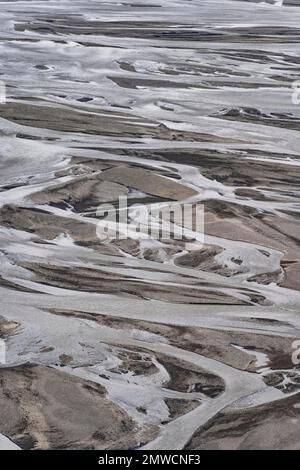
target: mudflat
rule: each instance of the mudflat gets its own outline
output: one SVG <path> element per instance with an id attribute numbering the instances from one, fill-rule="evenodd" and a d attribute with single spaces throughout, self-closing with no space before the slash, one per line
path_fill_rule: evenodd
<path id="1" fill-rule="evenodd" d="M 300 321 L 299 179 L 300 175 L 299 143 L 300 113 L 299 75 L 300 1 L 169 0 L 125 2 L 76 1 L 65 0 L 44 3 L 18 0 L 0 4 L 0 249 L 0 449 L 299 449 Z M 174 236 L 165 237 L 158 229 L 143 235 L 148 223 L 158 224 L 154 213 L 147 219 L 144 214 L 138 230 L 133 231 L 134 216 L 146 208 L 158 210 L 169 206 L 204 213 L 204 224 L 194 237 L 179 236 L 182 224 L 161 217 L 172 225 Z M 117 213 L 103 239 L 99 235 L 99 222 L 110 213 Z M 116 220 L 129 227 L 126 237 L 113 236 L 111 228 Z M 125 217 L 119 198 L 127 201 Z"/>

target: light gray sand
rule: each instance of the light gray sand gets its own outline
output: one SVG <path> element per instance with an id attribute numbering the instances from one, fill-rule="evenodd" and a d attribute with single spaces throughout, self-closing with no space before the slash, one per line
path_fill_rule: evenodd
<path id="1" fill-rule="evenodd" d="M 0 337 L 6 348 L 6 363 L 0 366 L 0 448 L 53 449 L 108 449 L 299 448 L 299 366 L 292 362 L 293 343 L 300 338 L 299 163 L 300 106 L 292 102 L 294 81 L 299 79 L 300 1 L 177 0 L 106 2 L 76 0 L 76 15 L 71 0 L 44 2 L 0 2 L 0 79 L 6 84 L 7 100 L 0 104 Z M 97 235 L 97 206 L 102 203 L 117 204 L 118 197 L 127 195 L 130 207 L 137 203 L 158 206 L 168 203 L 188 202 L 205 208 L 204 239 L 189 245 L 186 240 L 130 238 L 103 244 Z"/>

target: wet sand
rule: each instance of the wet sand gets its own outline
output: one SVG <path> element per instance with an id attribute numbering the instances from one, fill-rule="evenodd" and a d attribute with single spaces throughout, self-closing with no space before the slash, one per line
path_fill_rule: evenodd
<path id="1" fill-rule="evenodd" d="M 128 2 L 76 2 L 76 14 L 71 1 L 47 2 L 0 2 L 0 78 L 6 85 L 6 102 L 0 102 L 0 337 L 6 344 L 6 363 L 0 366 L 0 448 L 41 449 L 256 449 L 298 449 L 300 370 L 292 361 L 293 343 L 300 338 L 299 161 L 300 105 L 292 104 L 293 82 L 299 79 L 300 1 L 169 0 Z M 139 203 L 158 208 L 165 204 L 193 204 L 204 209 L 204 236 L 190 243 L 177 239 L 146 239 L 129 233 L 129 238 L 102 243 L 97 230 L 99 204 L 117 206 L 120 195 L 128 197 L 129 206 Z"/>

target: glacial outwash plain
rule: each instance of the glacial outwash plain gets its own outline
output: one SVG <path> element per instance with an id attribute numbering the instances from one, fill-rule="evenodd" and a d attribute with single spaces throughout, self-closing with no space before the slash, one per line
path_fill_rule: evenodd
<path id="1" fill-rule="evenodd" d="M 0 317 L 0 449 L 300 449 L 300 218 L 300 0 L 274 1 L 244 0 L 60 0 L 0 0 Z M 204 208 L 204 241 L 134 237 L 103 241 L 97 232 L 99 205 L 117 205 L 120 196 L 128 198 L 128 205 L 192 204 Z"/>

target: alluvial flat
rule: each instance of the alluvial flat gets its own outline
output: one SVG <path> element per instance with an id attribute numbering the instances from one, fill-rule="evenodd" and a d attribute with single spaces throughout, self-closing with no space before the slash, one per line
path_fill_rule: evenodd
<path id="1" fill-rule="evenodd" d="M 201 0 L 72 1 L 0 1 L 0 352 L 6 351 L 0 358 L 0 449 L 299 449 L 300 373 L 296 348 L 300 337 L 300 251 L 299 246 L 300 108 L 300 0 Z M 138 232 L 131 227 L 123 237 L 100 238 L 99 216 L 118 208 L 119 197 L 127 198 L 131 213 L 122 220 L 122 230 L 141 208 L 192 207 L 191 211 L 204 209 L 204 230 L 193 239 L 178 236 L 181 226 L 174 222 L 174 237 L 153 231 L 141 236 L 150 219 L 143 218 Z"/>

